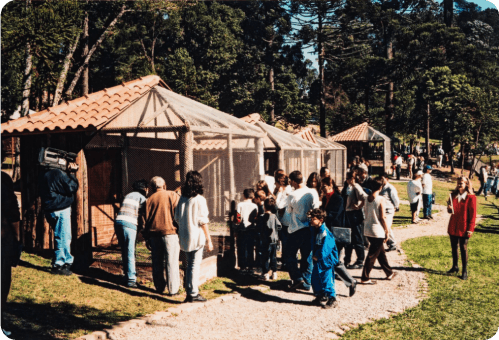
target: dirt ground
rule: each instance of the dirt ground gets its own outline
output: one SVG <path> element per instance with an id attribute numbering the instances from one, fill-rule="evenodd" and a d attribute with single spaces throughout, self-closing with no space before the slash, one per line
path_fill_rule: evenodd
<path id="1" fill-rule="evenodd" d="M 157 323 L 133 328 L 121 333 L 115 333 L 115 338 L 123 340 L 142 339 L 275 339 L 334 339 L 350 327 L 377 319 L 384 318 L 414 306 L 423 298 L 426 285 L 423 272 L 415 265 L 411 265 L 402 251 L 387 252 L 390 265 L 399 275 L 391 281 L 384 280 L 385 276 L 380 267 L 375 267 L 370 278 L 378 280 L 376 285 L 358 285 L 356 294 L 352 297 L 348 297 L 348 288 L 340 281 L 336 281 L 336 289 L 339 306 L 334 309 L 325 310 L 311 304 L 314 297 L 311 292 L 300 291 L 291 293 L 284 290 L 283 285 L 278 282 L 273 286 L 257 286 L 239 291 L 241 296 L 222 303 L 210 304 L 196 310 L 164 319 Z M 394 232 L 399 244 L 407 239 L 425 236 L 446 235 L 449 216 L 443 206 L 436 206 L 440 211 L 433 220 L 405 227 L 395 228 Z M 349 271 L 360 282 L 361 269 Z"/>

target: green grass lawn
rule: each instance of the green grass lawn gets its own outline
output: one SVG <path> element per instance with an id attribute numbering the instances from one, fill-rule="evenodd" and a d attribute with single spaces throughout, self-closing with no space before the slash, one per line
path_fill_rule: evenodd
<path id="1" fill-rule="evenodd" d="M 448 237 L 426 237 L 407 240 L 402 245 L 408 257 L 423 267 L 428 279 L 428 296 L 417 306 L 389 318 L 362 325 L 345 333 L 341 339 L 419 339 L 423 340 L 430 339 L 454 340 L 459 339 L 490 339 L 499 329 L 499 274 L 497 270 L 499 263 L 497 248 L 499 241 L 499 200 L 485 201 L 481 196 L 478 200 L 478 213 L 487 218 L 477 225 L 475 232 L 469 243 L 469 280 L 463 281 L 454 276 L 447 275 L 446 272 L 452 265 L 450 246 Z"/>
<path id="2" fill-rule="evenodd" d="M 393 222 L 392 227 L 405 226 L 411 224 L 412 220 L 412 214 L 410 210 L 410 206 L 405 204 L 401 204 L 399 212 L 396 212 L 394 218 Z M 421 208 L 419 216 L 421 218 L 423 217 L 423 213 Z M 438 212 L 438 210 L 436 210 L 432 209 L 432 214 L 434 214 Z"/>

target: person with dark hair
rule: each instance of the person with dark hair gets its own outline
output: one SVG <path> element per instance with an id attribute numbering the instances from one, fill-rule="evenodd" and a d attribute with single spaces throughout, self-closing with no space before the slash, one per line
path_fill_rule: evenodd
<path id="1" fill-rule="evenodd" d="M 334 227 L 344 228 L 344 201 L 336 184 L 331 177 L 326 177 L 321 182 L 323 195 L 321 209 L 326 212 L 325 221 L 326 226 L 332 233 Z M 335 273 L 339 276 L 344 283 L 350 290 L 350 296 L 355 295 L 356 285 L 356 280 L 350 275 L 341 261 L 340 260 L 334 268 Z M 347 244 L 340 243 L 336 239 L 336 244 L 338 251 L 338 258 L 340 255 L 341 251 Z"/>
<path id="2" fill-rule="evenodd" d="M 173 191 L 167 190 L 165 180 L 157 175 L 150 180 L 150 187 L 152 193 L 146 202 L 145 217 L 143 236 L 146 241 L 146 245 L 151 251 L 153 275 L 153 281 L 157 292 L 163 293 L 168 284 L 169 295 L 177 295 L 180 287 L 179 258 L 180 251 L 178 231 L 173 219 L 175 209 L 179 200 L 179 195 Z"/>
<path id="3" fill-rule="evenodd" d="M 7 173 L 2 171 L 1 174 L 1 295 L 2 331 L 8 337 L 12 333 L 4 329 L 5 325 L 3 315 L 8 309 L 6 305 L 12 282 L 12 267 L 16 267 L 21 255 L 22 245 L 20 241 L 20 217 L 19 204 L 14 189 L 14 184 L 11 178 Z M 3 162 L 5 153 L 2 149 L 2 164 Z"/>
<path id="4" fill-rule="evenodd" d="M 311 285 L 310 281 L 312 269 L 312 263 L 309 257 L 311 250 L 310 233 L 307 212 L 314 208 L 319 208 L 320 204 L 318 193 L 315 189 L 311 189 L 305 186 L 303 182 L 303 176 L 300 171 L 293 171 L 289 176 L 291 186 L 295 189 L 289 196 L 283 223 L 288 225 L 288 238 L 285 250 L 286 265 L 292 282 L 289 288 L 293 290 L 299 288 L 310 289 Z M 299 249 L 301 255 L 300 266 L 298 269 L 297 254 Z"/>
<path id="5" fill-rule="evenodd" d="M 263 190 L 265 193 L 266 197 L 274 196 L 270 190 L 268 185 L 266 181 L 262 180 L 261 180 L 256 183 L 255 188 L 256 189 L 255 192 L 260 191 L 258 190 Z"/>
<path id="6" fill-rule="evenodd" d="M 244 275 L 249 273 L 249 267 L 253 267 L 254 263 L 253 248 L 254 244 L 253 239 L 253 231 L 255 228 L 255 224 L 258 214 L 258 206 L 252 202 L 255 196 L 252 188 L 248 188 L 243 190 L 244 201 L 238 203 L 237 208 L 238 220 L 237 237 L 238 259 L 238 264 L 240 269 L 240 273 Z"/>
<path id="7" fill-rule="evenodd" d="M 74 200 L 74 195 L 80 186 L 74 173 L 79 169 L 76 163 L 68 162 L 66 172 L 56 168 L 52 168 L 48 167 L 42 175 L 39 189 L 42 206 L 47 222 L 54 231 L 54 257 L 52 261 L 51 273 L 57 275 L 63 275 L 68 276 L 73 274 L 70 270 L 73 263 L 74 259 L 70 252 L 72 239 L 71 234 L 71 206 Z"/>
<path id="8" fill-rule="evenodd" d="M 383 245 L 388 239 L 389 232 L 387 226 L 385 214 L 386 204 L 384 197 L 379 195 L 382 186 L 381 181 L 374 181 L 372 184 L 372 192 L 365 202 L 365 223 L 364 234 L 369 239 L 370 245 L 368 254 L 365 261 L 360 284 L 373 284 L 377 282 L 370 280 L 370 273 L 373 268 L 377 259 L 387 278 L 387 280 L 391 280 L 398 274 L 392 270 L 388 263 Z"/>
<path id="9" fill-rule="evenodd" d="M 399 180 L 400 180 L 401 173 L 401 169 L 403 162 L 403 156 L 400 154 L 398 154 L 398 156 L 396 160 L 395 159 L 396 173 L 396 179 Z"/>
<path id="10" fill-rule="evenodd" d="M 272 279 L 277 280 L 277 257 L 276 259 L 277 252 L 278 232 L 281 228 L 281 224 L 273 212 L 275 209 L 275 201 L 272 196 L 264 201 L 264 207 L 265 213 L 258 218 L 257 227 L 260 236 L 262 277 L 266 281 L 270 280 L 269 271 L 271 268 L 272 272 Z"/>
<path id="11" fill-rule="evenodd" d="M 447 209 L 451 216 L 448 227 L 448 233 L 450 237 L 452 252 L 453 263 L 452 268 L 447 272 L 450 274 L 459 272 L 458 263 L 459 256 L 458 249 L 458 244 L 461 252 L 462 268 L 462 275 L 459 277 L 465 281 L 468 277 L 467 267 L 468 259 L 468 242 L 474 231 L 476 218 L 476 197 L 471 186 L 471 182 L 467 177 L 461 176 L 458 179 L 456 188 L 451 192 L 451 197 L 448 201 Z"/>
<path id="12" fill-rule="evenodd" d="M 330 172 L 329 168 L 325 167 L 322 167 L 320 170 L 319 175 L 320 173 L 320 178 L 321 180 L 327 177 L 330 177 Z"/>
<path id="13" fill-rule="evenodd" d="M 274 192 L 276 203 L 277 216 L 280 221 L 282 225 L 281 230 L 279 230 L 279 239 L 281 242 L 282 250 L 282 254 L 284 254 L 288 235 L 288 226 L 283 223 L 283 219 L 286 206 L 287 208 L 289 194 L 291 193 L 293 189 L 289 184 L 287 175 L 283 173 L 277 173 L 276 176 L 276 186 Z M 282 267 L 280 268 L 284 268 L 286 261 L 283 255 L 281 255 Z"/>
<path id="14" fill-rule="evenodd" d="M 189 171 L 186 176 L 186 180 L 181 190 L 182 194 L 175 211 L 175 220 L 178 224 L 179 228 L 179 232 L 180 248 L 185 252 L 187 265 L 184 279 L 187 295 L 184 302 L 203 302 L 207 300 L 199 294 L 199 284 L 200 270 L 205 243 L 207 243 L 207 247 L 210 252 L 214 249 L 208 227 L 209 219 L 209 212 L 206 200 L 202 195 L 204 193 L 201 174 L 197 171 Z"/>
<path id="15" fill-rule="evenodd" d="M 424 219 L 433 219 L 431 211 L 432 211 L 432 203 L 433 189 L 431 173 L 432 168 L 429 164 L 425 166 L 424 174 L 421 180 L 421 184 L 423 189 L 422 191 L 423 209 Z"/>
<path id="16" fill-rule="evenodd" d="M 313 266 L 311 278 L 312 287 L 316 298 L 314 302 L 326 309 L 333 308 L 338 305 L 336 298 L 335 285 L 335 279 L 333 274 L 335 266 L 339 263 L 338 258 L 338 253 L 334 236 L 329 230 L 324 222 L 325 218 L 325 212 L 320 209 L 312 209 L 307 213 L 310 223 L 312 235 L 311 243 Z M 323 300 L 326 303 L 322 304 Z"/>
<path id="17" fill-rule="evenodd" d="M 345 247 L 345 255 L 344 262 L 346 267 L 350 269 L 362 269 L 365 256 L 364 249 L 364 241 L 362 232 L 364 217 L 362 210 L 364 203 L 367 198 L 367 195 L 359 184 L 356 183 L 357 171 L 353 172 L 347 173 L 346 184 L 343 189 L 342 195 L 346 201 L 345 210 L 345 227 L 351 229 L 351 243 Z M 352 253 L 354 249 L 358 258 L 353 265 L 350 264 Z"/>
<path id="18" fill-rule="evenodd" d="M 396 189 L 393 185 L 389 183 L 389 177 L 387 173 L 384 173 L 375 180 L 379 181 L 383 185 L 379 195 L 385 197 L 386 207 L 386 220 L 389 232 L 389 238 L 387 242 L 388 247 L 387 251 L 391 251 L 396 250 L 396 241 L 395 237 L 393 233 L 392 226 L 395 212 L 399 212 L 400 199 L 399 201 L 398 193 Z"/>
<path id="19" fill-rule="evenodd" d="M 315 189 L 320 197 L 321 196 L 320 187 L 320 180 L 318 175 L 316 172 L 312 172 L 309 176 L 306 183 L 306 186 L 311 189 Z"/>
<path id="20" fill-rule="evenodd" d="M 122 203 L 114 224 L 115 233 L 117 237 L 119 245 L 121 249 L 124 277 L 123 284 L 128 287 L 136 288 L 135 247 L 136 237 L 137 233 L 143 226 L 143 216 L 145 212 L 145 205 L 148 188 L 148 183 L 145 179 L 136 181 L 132 185 L 133 191 L 126 195 Z"/>
<path id="21" fill-rule="evenodd" d="M 253 263 L 254 269 L 253 274 L 258 276 L 262 275 L 262 268 L 258 266 L 262 263 L 261 257 L 262 255 L 262 248 L 260 232 L 259 228 L 253 228 L 250 232 L 251 242 L 252 246 L 251 254 L 253 254 L 253 246 L 255 251 L 256 257 Z M 264 210 L 264 202 L 267 198 L 266 194 L 264 190 L 259 190 L 255 192 L 255 196 L 253 199 L 253 203 L 258 207 L 257 216 L 257 220 L 264 215 L 265 211 Z"/>

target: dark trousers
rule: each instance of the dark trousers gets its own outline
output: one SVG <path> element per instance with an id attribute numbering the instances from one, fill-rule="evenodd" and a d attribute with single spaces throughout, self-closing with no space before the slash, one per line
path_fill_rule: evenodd
<path id="1" fill-rule="evenodd" d="M 480 187 L 476 193 L 476 196 L 480 196 L 482 192 L 483 189 L 485 191 L 485 195 L 487 195 L 486 188 L 486 182 L 481 180 L 480 181 Z"/>
<path id="2" fill-rule="evenodd" d="M 311 282 L 311 277 L 313 266 L 311 254 L 311 233 L 309 228 L 303 228 L 288 235 L 284 256 L 286 259 L 286 264 L 290 277 L 294 281 L 304 281 L 305 288 L 310 288 Z M 299 269 L 298 266 L 297 255 L 299 249 L 301 256 Z"/>
<path id="3" fill-rule="evenodd" d="M 433 215 L 431 214 L 432 208 L 432 195 L 428 194 L 423 194 L 423 211 L 424 217 L 427 217 Z"/>
<path id="4" fill-rule="evenodd" d="M 396 168 L 396 176 L 397 180 L 400 180 L 401 174 L 401 165 L 397 165 Z"/>
<path id="5" fill-rule="evenodd" d="M 255 260 L 254 259 L 254 251 L 253 253 L 254 244 L 252 231 L 244 230 L 238 232 L 237 240 L 238 256 L 238 264 L 240 269 L 245 269 L 254 265 Z"/>
<path id="6" fill-rule="evenodd" d="M 262 274 L 264 274 L 268 273 L 270 269 L 274 272 L 277 272 L 277 260 L 276 256 L 277 250 L 277 244 L 275 243 L 262 243 L 262 253 L 261 260 Z"/>
<path id="7" fill-rule="evenodd" d="M 344 264 L 340 261 L 338 265 L 334 267 L 334 271 L 347 287 L 351 286 L 355 280 L 349 273 L 346 268 Z"/>
<path id="8" fill-rule="evenodd" d="M 349 264 L 351 260 L 352 251 L 355 250 L 357 257 L 356 264 L 363 264 L 365 257 L 364 248 L 363 225 L 363 214 L 361 210 L 356 210 L 352 211 L 346 211 L 345 216 L 346 226 L 351 229 L 351 243 L 345 247 L 345 254 L 344 263 Z"/>
<path id="9" fill-rule="evenodd" d="M 467 246 L 469 238 L 465 237 L 461 237 L 450 235 L 451 246 L 452 250 L 453 264 L 453 268 L 458 268 L 458 261 L 459 257 L 458 248 L 458 243 L 461 252 L 462 268 L 462 273 L 467 272 L 468 252 Z"/>
<path id="10" fill-rule="evenodd" d="M 369 280 L 371 270 L 372 270 L 377 259 L 387 277 L 393 274 L 393 270 L 389 265 L 386 256 L 384 245 L 384 238 L 376 238 L 368 237 L 370 244 L 369 252 L 365 261 L 361 279 L 363 281 Z"/>
<path id="11" fill-rule="evenodd" d="M 12 268 L 13 246 L 13 237 L 8 237 L 2 236 L 1 245 L 1 304 L 2 318 L 3 316 L 3 312 L 7 310 L 5 305 L 10 291 L 12 278 Z"/>
<path id="12" fill-rule="evenodd" d="M 286 260 L 284 256 L 286 245 L 287 240 L 288 236 L 288 226 L 284 226 L 284 224 L 281 229 L 281 230 L 278 231 L 279 240 L 281 241 L 281 261 L 284 266 L 286 262 Z"/>

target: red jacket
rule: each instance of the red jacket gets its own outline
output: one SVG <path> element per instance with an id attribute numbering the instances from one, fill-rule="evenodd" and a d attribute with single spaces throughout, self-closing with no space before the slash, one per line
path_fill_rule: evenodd
<path id="1" fill-rule="evenodd" d="M 476 196 L 468 193 L 465 199 L 458 202 L 456 195 L 453 195 L 453 201 L 454 213 L 451 217 L 448 228 L 448 234 L 454 236 L 463 237 L 467 237 L 467 231 L 473 232 L 475 228 L 476 210 Z"/>

